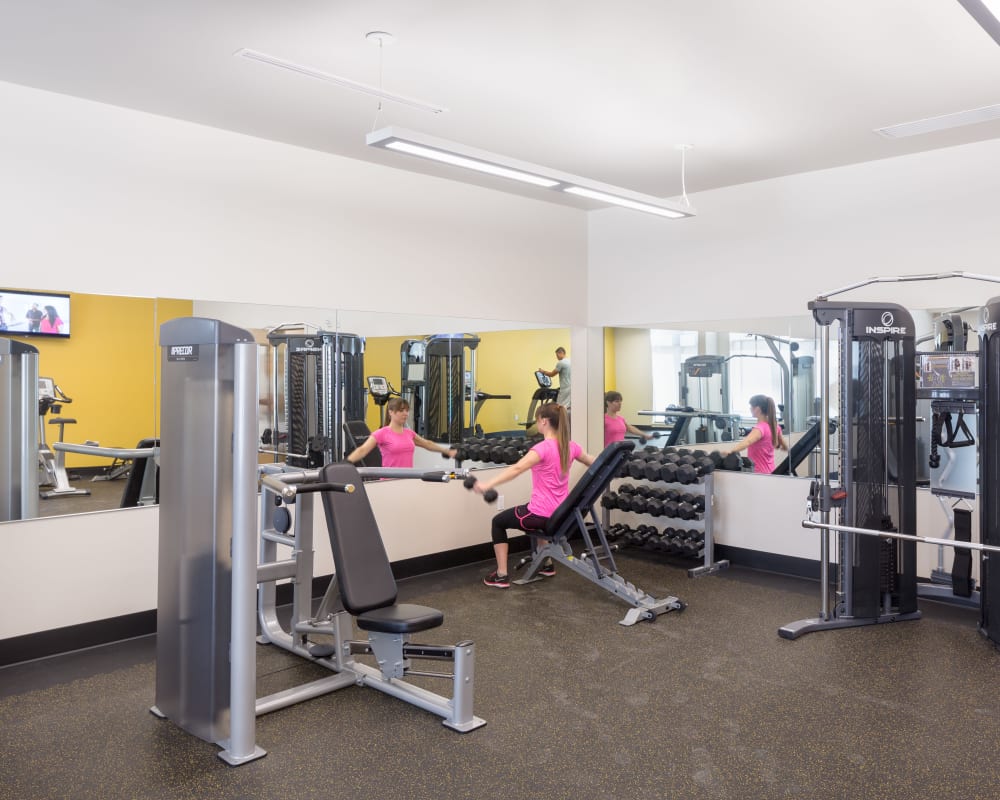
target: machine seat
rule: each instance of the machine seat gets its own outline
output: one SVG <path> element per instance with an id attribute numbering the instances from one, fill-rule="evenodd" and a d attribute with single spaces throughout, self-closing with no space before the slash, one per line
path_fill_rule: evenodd
<path id="1" fill-rule="evenodd" d="M 354 484 L 354 493 L 323 492 L 322 496 L 340 595 L 345 609 L 356 618 L 359 628 L 373 632 L 406 634 L 438 627 L 443 623 L 443 613 L 435 609 L 411 604 L 396 605 L 397 587 L 373 512 L 359 473 L 354 465 L 345 462 L 327 464 L 320 472 L 321 482 L 339 484 Z"/>
<path id="2" fill-rule="evenodd" d="M 361 614 L 355 618 L 358 626 L 362 630 L 387 633 L 409 634 L 431 629 L 443 624 L 444 616 L 441 611 L 429 607 L 412 604 L 400 604 L 377 609 Z"/>

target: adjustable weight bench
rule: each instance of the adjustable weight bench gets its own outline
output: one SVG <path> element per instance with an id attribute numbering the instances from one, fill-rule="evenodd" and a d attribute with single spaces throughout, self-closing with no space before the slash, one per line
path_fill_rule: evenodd
<path id="1" fill-rule="evenodd" d="M 524 577 L 513 582 L 521 585 L 541 579 L 535 576 L 545 559 L 550 558 L 634 606 L 618 624 L 629 626 L 643 619 L 651 620 L 670 611 L 684 609 L 687 605 L 674 596 L 656 599 L 620 576 L 595 506 L 614 478 L 618 476 L 622 464 L 634 448 L 633 441 L 613 442 L 601 452 L 549 519 L 543 531 L 528 533 L 533 539 L 533 555 Z M 576 531 L 581 534 L 585 548 L 580 557 L 575 556 L 569 540 Z M 593 524 L 593 535 L 588 528 L 584 517 L 589 513 Z M 547 539 L 547 545 L 536 546 L 539 539 Z"/>
<path id="2" fill-rule="evenodd" d="M 355 673 L 358 684 L 372 687 L 443 717 L 443 724 L 464 734 L 487 723 L 473 715 L 474 664 L 474 643 L 467 640 L 453 646 L 410 644 L 410 635 L 440 626 L 445 616 L 439 610 L 414 604 L 396 604 L 397 587 L 373 512 L 358 470 L 350 463 L 332 463 L 320 469 L 320 482 L 327 484 L 353 484 L 355 488 L 351 493 L 322 492 L 335 568 L 335 576 L 343 609 L 354 618 L 358 628 L 368 632 L 368 641 L 345 641 L 338 624 L 336 636 L 338 651 L 330 654 L 340 668 Z M 410 672 L 414 675 L 451 678 L 453 683 L 452 698 L 446 698 L 401 680 Z M 453 662 L 453 673 L 410 671 L 411 658 Z M 354 661 L 353 655 L 375 655 L 379 669 Z M 343 633 L 350 634 L 349 621 L 345 621 Z"/>

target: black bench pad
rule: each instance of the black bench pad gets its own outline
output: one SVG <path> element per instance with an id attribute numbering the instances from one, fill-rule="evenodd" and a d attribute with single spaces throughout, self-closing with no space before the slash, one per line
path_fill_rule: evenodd
<path id="1" fill-rule="evenodd" d="M 433 608 L 412 604 L 398 604 L 365 612 L 356 617 L 357 626 L 363 630 L 376 632 L 405 634 L 423 631 L 440 626 L 445 618 L 442 611 Z"/>

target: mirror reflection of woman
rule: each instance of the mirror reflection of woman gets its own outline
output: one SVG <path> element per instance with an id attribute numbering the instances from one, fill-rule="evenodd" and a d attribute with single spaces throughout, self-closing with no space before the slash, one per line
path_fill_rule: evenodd
<path id="1" fill-rule="evenodd" d="M 745 449 L 749 458 L 753 465 L 753 471 L 759 473 L 773 473 L 775 466 L 774 457 L 775 449 L 788 450 L 787 444 L 777 423 L 775 403 L 772 398 L 764 395 L 754 395 L 749 401 L 751 413 L 757 421 L 746 437 L 738 442 L 731 452 L 738 453 Z"/>
<path id="2" fill-rule="evenodd" d="M 363 443 L 346 457 L 349 462 L 358 464 L 378 445 L 382 460 L 382 466 L 388 468 L 413 468 L 415 448 L 416 446 L 454 458 L 458 450 L 443 447 L 420 436 L 414 431 L 406 426 L 410 409 L 409 402 L 399 397 L 395 397 L 388 401 L 386 408 L 389 419 L 389 424 L 373 432 Z"/>
<path id="3" fill-rule="evenodd" d="M 613 442 L 624 440 L 626 433 L 631 433 L 646 441 L 653 438 L 652 434 L 647 433 L 630 424 L 619 414 L 623 400 L 621 393 L 616 391 L 610 391 L 605 394 L 604 400 L 605 404 L 604 429 L 604 446 L 606 447 Z"/>

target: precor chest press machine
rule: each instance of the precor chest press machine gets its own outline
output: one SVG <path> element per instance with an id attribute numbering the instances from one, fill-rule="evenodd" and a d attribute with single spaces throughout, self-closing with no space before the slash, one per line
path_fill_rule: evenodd
<path id="1" fill-rule="evenodd" d="M 221 746 L 220 758 L 235 766 L 266 755 L 255 741 L 255 717 L 351 685 L 369 686 L 441 715 L 448 726 L 463 733 L 485 724 L 473 715 L 474 645 L 468 640 L 452 647 L 408 644 L 408 635 L 441 625 L 442 613 L 431 608 L 395 604 L 395 582 L 357 470 L 337 464 L 322 474 L 268 465 L 261 502 L 261 564 L 257 558 L 257 346 L 249 332 L 209 318 L 180 318 L 161 325 L 162 372 L 156 698 L 153 713 L 169 719 L 189 733 Z M 256 697 L 256 645 L 259 585 L 263 636 L 336 674 L 261 698 Z M 318 615 L 311 614 L 312 554 L 312 506 L 304 501 L 314 492 L 323 492 L 340 592 L 329 591 Z M 453 661 L 453 697 L 447 699 L 401 680 L 415 658 Z M 274 581 L 295 577 L 293 629 L 283 634 L 273 612 Z M 349 633 L 354 619 L 370 635 L 367 642 L 353 642 Z M 332 648 L 316 649 L 309 637 L 320 634 L 334 638 Z M 379 659 L 379 668 L 359 664 L 354 656 L 370 652 Z M 298 498 L 293 531 L 285 503 Z M 292 546 L 292 558 L 278 558 L 276 547 L 283 544 Z"/>

